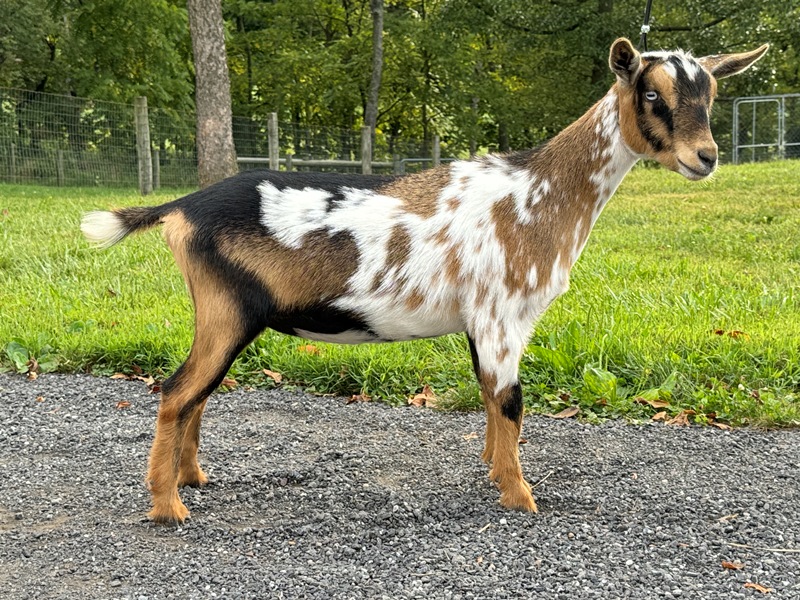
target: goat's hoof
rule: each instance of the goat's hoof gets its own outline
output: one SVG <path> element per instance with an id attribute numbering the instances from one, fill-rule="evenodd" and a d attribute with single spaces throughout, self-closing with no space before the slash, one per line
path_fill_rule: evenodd
<path id="1" fill-rule="evenodd" d="M 523 479 L 524 486 L 520 486 L 513 489 L 508 489 L 501 492 L 500 504 L 505 508 L 528 512 L 537 513 L 538 509 L 534 499 L 530 491 L 530 487 Z"/>
<path id="2" fill-rule="evenodd" d="M 189 511 L 176 495 L 175 499 L 163 504 L 156 502 L 153 508 L 148 514 L 148 518 L 154 522 L 164 524 L 178 525 L 183 523 L 189 515 Z"/>
<path id="3" fill-rule="evenodd" d="M 200 487 L 206 485 L 208 482 L 208 478 L 204 472 L 198 466 L 195 470 L 187 473 L 179 472 L 177 483 L 177 487 Z"/>

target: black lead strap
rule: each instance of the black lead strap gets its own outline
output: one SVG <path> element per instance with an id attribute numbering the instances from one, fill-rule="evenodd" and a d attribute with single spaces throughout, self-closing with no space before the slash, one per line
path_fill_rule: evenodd
<path id="1" fill-rule="evenodd" d="M 652 0 L 647 0 L 644 15 L 643 24 L 641 28 L 640 49 L 643 53 L 647 51 L 647 34 L 650 30 L 650 24 L 649 26 Z"/>

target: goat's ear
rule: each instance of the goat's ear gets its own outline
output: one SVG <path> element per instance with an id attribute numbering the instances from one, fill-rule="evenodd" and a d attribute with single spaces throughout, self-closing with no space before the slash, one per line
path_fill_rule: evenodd
<path id="1" fill-rule="evenodd" d="M 769 44 L 765 44 L 755 50 L 749 52 L 732 54 L 712 55 L 697 59 L 703 67 L 707 69 L 714 77 L 718 79 L 737 74 L 745 70 L 757 61 L 766 53 L 769 48 Z"/>
<path id="2" fill-rule="evenodd" d="M 633 46 L 631 42 L 625 38 L 618 38 L 611 46 L 609 58 L 609 64 L 611 71 L 615 73 L 619 82 L 623 85 L 632 85 L 641 70 L 641 55 Z"/>

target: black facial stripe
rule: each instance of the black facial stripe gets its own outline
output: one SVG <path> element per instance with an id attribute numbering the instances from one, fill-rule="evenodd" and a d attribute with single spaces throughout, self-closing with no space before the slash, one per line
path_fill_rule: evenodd
<path id="1" fill-rule="evenodd" d="M 662 121 L 666 127 L 669 134 L 672 135 L 674 130 L 673 113 L 667 105 L 662 99 L 660 99 L 652 103 L 652 109 L 653 115 Z"/>
<path id="2" fill-rule="evenodd" d="M 691 106 L 690 112 L 692 119 L 698 123 L 698 124 L 707 125 L 709 124 L 709 115 L 707 107 L 703 105 L 697 105 Z"/>

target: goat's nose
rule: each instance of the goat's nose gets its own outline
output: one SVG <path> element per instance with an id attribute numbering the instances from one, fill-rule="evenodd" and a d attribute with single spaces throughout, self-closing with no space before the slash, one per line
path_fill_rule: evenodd
<path id="1" fill-rule="evenodd" d="M 697 154 L 698 158 L 703 165 L 708 169 L 712 169 L 716 166 L 717 158 L 717 148 L 706 148 L 698 151 Z"/>

